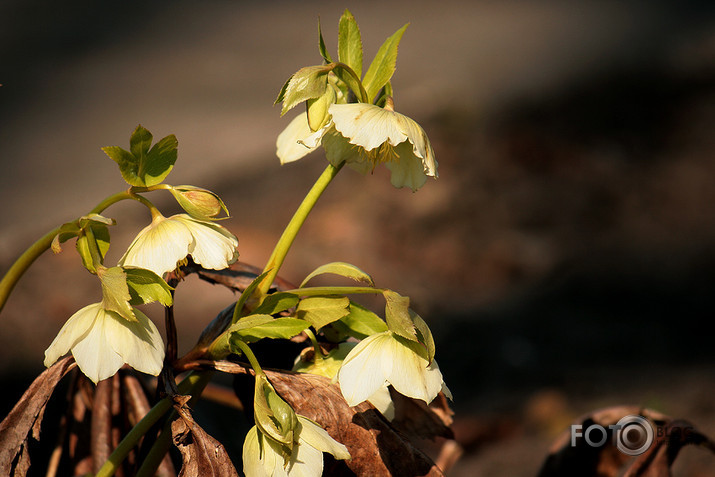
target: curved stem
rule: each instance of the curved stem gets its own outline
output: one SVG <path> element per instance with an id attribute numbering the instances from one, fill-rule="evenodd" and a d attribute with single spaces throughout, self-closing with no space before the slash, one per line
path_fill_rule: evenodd
<path id="1" fill-rule="evenodd" d="M 10 294 L 21 277 L 36 259 L 51 247 L 52 242 L 56 235 L 61 232 L 62 225 L 51 230 L 26 249 L 18 259 L 13 264 L 0 281 L 0 311 L 2 310 Z M 89 213 L 94 213 L 98 214 L 102 212 L 107 208 L 117 202 L 130 198 L 130 191 L 123 191 L 108 197 L 94 207 Z"/>
<path id="2" fill-rule="evenodd" d="M 248 360 L 256 374 L 256 375 L 260 375 L 264 374 L 264 373 L 257 359 L 252 351 L 248 345 L 242 341 L 236 339 L 235 343 L 241 350 L 244 354 Z"/>
<path id="3" fill-rule="evenodd" d="M 307 327 L 304 332 L 310 340 L 314 349 L 314 360 L 316 363 L 320 361 L 324 358 L 321 348 L 314 333 Z"/>
<path id="4" fill-rule="evenodd" d="M 310 190 L 286 227 L 282 235 L 276 245 L 264 269 L 267 274 L 259 285 L 257 291 L 261 300 L 265 296 L 278 273 L 292 244 L 310 212 L 315 204 L 327 187 L 343 166 L 344 162 L 335 167 L 330 163 Z"/>

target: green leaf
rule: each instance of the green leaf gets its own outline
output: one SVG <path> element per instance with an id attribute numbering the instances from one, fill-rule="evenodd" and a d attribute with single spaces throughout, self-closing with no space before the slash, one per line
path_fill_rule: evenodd
<path id="1" fill-rule="evenodd" d="M 237 311 L 234 312 L 234 316 L 240 316 L 241 313 L 246 302 L 252 295 L 255 290 L 261 282 L 269 272 L 268 270 L 255 278 L 249 285 L 241 294 L 236 304 Z"/>
<path id="2" fill-rule="evenodd" d="M 378 51 L 363 79 L 363 83 L 368 95 L 370 102 L 379 91 L 391 78 L 395 71 L 398 48 L 399 43 L 406 29 L 410 23 L 406 24 L 384 42 Z"/>
<path id="3" fill-rule="evenodd" d="M 332 63 L 332 59 L 330 55 L 327 50 L 322 33 L 320 18 L 318 19 L 319 41 L 319 51 L 321 56 L 326 63 Z"/>
<path id="4" fill-rule="evenodd" d="M 297 335 L 311 325 L 305 321 L 297 318 L 285 317 L 275 319 L 269 315 L 250 315 L 243 318 L 230 327 L 229 332 L 231 341 L 238 339 L 247 343 L 251 343 L 264 338 L 275 339 L 289 339 Z"/>
<path id="5" fill-rule="evenodd" d="M 350 300 L 346 297 L 342 296 L 319 296 L 315 297 L 308 297 L 301 300 L 297 307 L 296 314 L 298 317 L 309 322 L 316 330 L 326 325 L 342 318 L 349 313 Z"/>
<path id="6" fill-rule="evenodd" d="M 387 324 L 378 315 L 356 303 L 351 301 L 348 315 L 333 323 L 332 326 L 341 332 L 359 339 L 364 339 L 371 335 L 383 332 L 388 330 Z"/>
<path id="7" fill-rule="evenodd" d="M 131 297 L 126 280 L 126 275 L 124 271 L 121 267 L 114 267 L 107 269 L 102 267 L 96 272 L 101 282 L 103 295 L 102 306 L 107 310 L 113 311 L 128 320 L 133 321 L 137 320 L 133 310 L 130 304 Z"/>
<path id="8" fill-rule="evenodd" d="M 51 243 L 51 247 L 52 251 L 56 254 L 61 253 L 62 249 L 60 244 L 63 243 L 71 238 L 78 236 L 81 229 L 76 221 L 74 222 L 68 222 L 64 224 L 60 227 L 57 236 L 56 234 Z"/>
<path id="9" fill-rule="evenodd" d="M 324 274 L 334 274 L 349 278 L 359 282 L 365 283 L 374 288 L 374 282 L 371 276 L 354 265 L 344 262 L 330 262 L 319 267 L 312 272 L 304 279 L 299 288 L 303 288 L 312 278 Z"/>
<path id="10" fill-rule="evenodd" d="M 417 335 L 414 324 L 410 316 L 409 307 L 409 297 L 404 297 L 393 291 L 386 289 L 383 293 L 386 303 L 385 313 L 386 321 L 389 330 L 409 340 L 417 341 Z"/>
<path id="11" fill-rule="evenodd" d="M 419 315 L 412 310 L 409 310 L 410 316 L 417 330 L 417 337 L 420 343 L 423 344 L 427 351 L 427 360 L 431 363 L 435 355 L 435 345 L 432 333 L 427 324 Z"/>
<path id="12" fill-rule="evenodd" d="M 273 315 L 289 309 L 293 307 L 298 303 L 299 299 L 298 295 L 284 292 L 278 292 L 270 295 L 266 296 L 260 306 L 255 309 L 253 313 L 258 314 Z"/>
<path id="13" fill-rule="evenodd" d="M 357 23 L 353 15 L 346 9 L 340 19 L 339 26 L 338 51 L 339 61 L 348 65 L 356 74 L 359 79 L 362 75 L 363 50 L 360 31 Z"/>
<path id="14" fill-rule="evenodd" d="M 328 74 L 334 67 L 333 63 L 329 65 L 310 66 L 302 68 L 289 79 L 282 94 L 283 108 L 282 106 L 281 116 L 298 104 L 309 99 L 317 98 L 324 94 L 327 86 L 328 78 Z"/>
<path id="15" fill-rule="evenodd" d="M 101 264 L 110 246 L 110 235 L 108 227 L 102 223 L 90 222 L 81 228 L 77 236 L 76 248 L 82 260 L 84 267 L 93 274 L 97 273 L 96 265 Z M 94 246 L 99 251 L 101 260 L 99 264 L 95 264 L 92 256 L 91 249 L 92 245 L 90 241 L 94 242 Z M 87 229 L 91 230 L 90 234 Z"/>
<path id="16" fill-rule="evenodd" d="M 140 187 L 152 186 L 161 183 L 170 172 L 177 158 L 177 149 L 178 143 L 174 135 L 167 136 L 150 148 L 153 137 L 149 131 L 139 125 L 132 134 L 130 140 L 130 152 L 116 146 L 110 146 L 101 148 L 105 153 L 118 164 L 123 178 L 130 185 Z"/>
<path id="17" fill-rule="evenodd" d="M 173 298 L 171 292 L 172 288 L 159 276 L 155 273 L 149 270 L 138 268 L 123 268 L 126 275 L 126 280 L 131 298 L 129 302 L 132 305 L 136 305 L 145 304 L 157 301 L 164 306 L 171 306 L 173 302 Z"/>

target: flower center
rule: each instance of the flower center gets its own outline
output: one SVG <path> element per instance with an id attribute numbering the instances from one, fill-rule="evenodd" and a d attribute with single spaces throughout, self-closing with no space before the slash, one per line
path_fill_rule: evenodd
<path id="1" fill-rule="evenodd" d="M 395 147 L 390 144 L 388 140 L 378 147 L 368 151 L 364 151 L 367 158 L 373 165 L 373 168 L 380 163 L 393 162 L 397 162 L 399 159 L 399 155 L 396 151 Z"/>

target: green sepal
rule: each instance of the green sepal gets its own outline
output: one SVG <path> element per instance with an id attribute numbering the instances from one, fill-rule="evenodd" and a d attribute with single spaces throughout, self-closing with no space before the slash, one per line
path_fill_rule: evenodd
<path id="1" fill-rule="evenodd" d="M 317 330 L 325 326 L 346 316 L 349 312 L 349 307 L 350 301 L 347 297 L 341 296 L 318 296 L 314 297 L 308 297 L 301 300 L 296 309 L 296 316 L 308 322 Z"/>
<path id="2" fill-rule="evenodd" d="M 327 124 L 330 118 L 328 111 L 329 106 L 336 102 L 336 94 L 332 87 L 328 86 L 320 97 L 309 99 L 306 102 L 307 115 L 309 128 L 314 132 L 318 130 L 326 124 Z"/>
<path id="3" fill-rule="evenodd" d="M 387 324 L 378 315 L 356 303 L 351 301 L 348 315 L 333 323 L 332 326 L 338 331 L 361 340 L 366 338 L 371 335 L 383 332 L 388 330 Z"/>
<path id="4" fill-rule="evenodd" d="M 124 268 L 127 284 L 131 298 L 128 302 L 134 306 L 153 302 L 157 301 L 164 306 L 170 306 L 173 304 L 172 289 L 160 276 L 150 270 L 139 268 Z"/>
<path id="5" fill-rule="evenodd" d="M 309 99 L 317 98 L 324 94 L 328 83 L 328 74 L 336 66 L 332 64 L 312 66 L 302 68 L 290 77 L 282 89 L 275 103 L 283 102 L 281 116 L 298 104 Z"/>
<path id="6" fill-rule="evenodd" d="M 179 186 L 174 186 L 169 189 L 177 202 L 188 214 L 197 219 L 207 221 L 217 220 L 216 216 L 223 212 L 228 217 L 229 213 L 224 203 L 220 197 L 212 191 L 189 185 L 183 185 Z"/>
<path id="7" fill-rule="evenodd" d="M 124 318 L 131 321 L 137 321 L 134 311 L 130 303 L 131 297 L 127 283 L 127 275 L 121 267 L 111 267 L 113 268 L 98 267 L 97 274 L 101 281 L 103 298 L 102 303 L 103 308 L 117 313 Z"/>
<path id="8" fill-rule="evenodd" d="M 374 282 L 371 276 L 354 265 L 344 262 L 332 262 L 322 265 L 313 271 L 304 279 L 299 288 L 303 288 L 312 278 L 324 274 L 333 274 L 349 278 L 355 281 L 365 283 L 374 288 Z"/>
<path id="9" fill-rule="evenodd" d="M 74 237 L 78 236 L 80 229 L 77 221 L 73 222 L 68 222 L 64 224 L 59 228 L 58 232 L 53 239 L 51 243 L 51 248 L 54 254 L 59 254 L 62 250 L 61 244 Z"/>
<path id="10" fill-rule="evenodd" d="M 231 326 L 228 331 L 230 337 L 230 341 L 238 340 L 248 343 L 256 342 L 263 338 L 276 339 L 289 339 L 297 335 L 310 326 L 309 323 L 301 319 L 288 317 L 274 318 L 269 315 L 248 315 Z M 235 352 L 240 352 L 240 348 L 232 344 L 232 350 Z"/>
<path id="11" fill-rule="evenodd" d="M 404 297 L 391 290 L 385 290 L 383 293 L 386 303 L 385 312 L 386 323 L 390 331 L 409 340 L 417 341 L 417 333 L 413 322 L 410 316 L 409 303 L 410 301 L 408 297 Z"/>
<path id="12" fill-rule="evenodd" d="M 284 292 L 277 292 L 270 295 L 266 296 L 260 306 L 257 307 L 254 311 L 255 314 L 275 315 L 276 314 L 287 310 L 295 306 L 299 302 L 299 297 L 295 294 Z"/>
<path id="13" fill-rule="evenodd" d="M 346 9 L 340 19 L 339 24 L 338 51 L 338 55 L 339 61 L 349 66 L 356 74 L 359 79 L 362 75 L 363 50 L 360 31 L 357 23 L 353 15 Z"/>
<path id="14" fill-rule="evenodd" d="M 383 43 L 369 67 L 363 79 L 363 83 L 368 95 L 368 100 L 371 101 L 379 91 L 391 78 L 395 71 L 398 48 L 401 39 L 406 29 L 410 23 L 406 24 L 391 36 Z"/>
<path id="15" fill-rule="evenodd" d="M 97 274 L 97 266 L 103 264 L 103 260 L 110 246 L 110 235 L 108 227 L 104 223 L 91 220 L 84 221 L 80 219 L 80 227 L 78 235 L 77 233 L 76 249 L 82 260 L 84 267 L 93 274 Z M 92 252 L 93 246 L 99 253 L 99 263 L 95 263 Z"/>
<path id="16" fill-rule="evenodd" d="M 256 424 L 262 433 L 283 445 L 292 450 L 295 439 L 295 431 L 298 426 L 298 419 L 292 407 L 279 396 L 264 374 L 256 374 L 256 379 L 254 397 L 254 416 Z"/>
<path id="17" fill-rule="evenodd" d="M 348 65 L 344 66 L 338 63 L 333 71 L 336 76 L 354 93 L 355 97 L 365 101 L 369 100 L 367 97 L 363 97 L 363 92 L 364 90 L 361 82 L 352 74 L 349 72 L 353 69 L 348 70 Z"/>
<path id="18" fill-rule="evenodd" d="M 409 312 L 416 329 L 418 341 L 423 345 L 427 352 L 427 360 L 431 363 L 434 358 L 436 350 L 433 336 L 426 322 L 416 313 L 410 309 Z"/>
<path id="19" fill-rule="evenodd" d="M 151 147 L 153 136 L 148 130 L 139 125 L 132 134 L 130 140 L 130 151 L 125 150 L 117 146 L 108 146 L 101 149 L 118 164 L 123 178 L 130 186 L 145 187 L 160 184 L 171 171 L 177 158 L 178 142 L 173 134 L 162 139 Z"/>
<path id="20" fill-rule="evenodd" d="M 318 17 L 318 22 L 319 44 L 319 53 L 326 63 L 332 63 L 332 59 L 326 47 L 324 39 L 322 34 L 322 30 L 320 20 Z"/>

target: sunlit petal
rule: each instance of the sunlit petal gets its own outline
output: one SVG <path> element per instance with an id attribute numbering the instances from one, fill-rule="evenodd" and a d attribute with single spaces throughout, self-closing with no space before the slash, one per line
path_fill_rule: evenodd
<path id="1" fill-rule="evenodd" d="M 74 313 L 67 321 L 45 352 L 44 366 L 48 367 L 55 363 L 61 357 L 68 353 L 73 346 L 80 340 L 84 338 L 92 328 L 99 313 L 103 310 L 101 303 L 96 303 L 87 306 Z"/>

